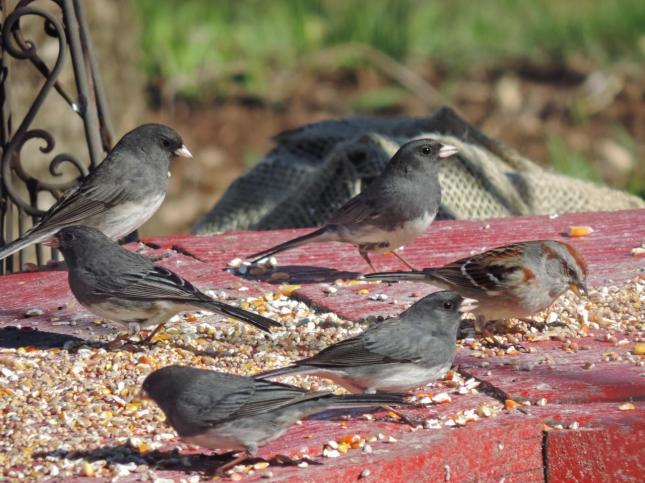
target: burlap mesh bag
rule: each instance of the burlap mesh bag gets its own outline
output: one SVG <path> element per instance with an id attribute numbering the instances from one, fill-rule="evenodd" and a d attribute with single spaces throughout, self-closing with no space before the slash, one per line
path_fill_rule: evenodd
<path id="1" fill-rule="evenodd" d="M 440 177 L 443 193 L 439 219 L 476 219 L 533 214 L 545 214 L 584 211 L 604 211 L 643 207 L 644 201 L 627 193 L 546 171 L 502 144 L 490 139 L 458 117 L 451 109 L 441 108 L 428 118 L 355 118 L 322 122 L 285 132 L 276 137 L 277 146 L 253 168 L 234 182 L 221 199 L 194 229 L 194 233 L 210 233 L 235 229 L 271 229 L 318 226 L 327 221 L 331 214 L 372 180 L 401 145 L 413 138 L 431 137 L 459 147 L 459 156 L 442 161 Z"/>

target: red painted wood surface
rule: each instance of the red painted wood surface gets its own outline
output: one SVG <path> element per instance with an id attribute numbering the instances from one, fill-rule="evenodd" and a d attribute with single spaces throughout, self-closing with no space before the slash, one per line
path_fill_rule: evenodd
<path id="1" fill-rule="evenodd" d="M 556 430 L 547 432 L 545 442 L 546 476 L 549 481 L 585 482 L 589 481 L 600 482 L 643 482 L 643 438 L 645 438 L 645 411 L 642 405 L 634 411 L 619 411 L 615 405 L 603 404 L 590 404 L 585 406 L 545 408 L 540 415 L 555 423 L 559 420 L 567 419 L 569 424 L 574 421 L 580 422 L 580 429 L 560 431 Z M 640 473 L 634 470 L 640 469 Z"/>
<path id="2" fill-rule="evenodd" d="M 456 365 L 496 389 L 496 397 L 536 402 L 545 397 L 547 406 L 522 406 L 524 411 L 502 412 L 496 417 L 481 420 L 463 427 L 411 432 L 407 426 L 387 421 L 339 420 L 329 413 L 290 429 L 283 437 L 262 448 L 260 455 L 289 454 L 304 447 L 316 454 L 326 441 L 348 433 L 373 434 L 380 432 L 396 437 L 397 444 L 376 442 L 370 455 L 354 449 L 337 459 L 315 458 L 323 464 L 306 468 L 271 467 L 275 481 L 345 481 L 357 479 L 366 468 L 370 473 L 369 479 L 396 481 L 478 480 L 483 481 L 553 481 L 629 481 L 645 474 L 645 454 L 643 442 L 645 407 L 645 369 L 626 362 L 601 362 L 603 352 L 626 353 L 633 345 L 634 335 L 624 336 L 631 342 L 619 348 L 604 340 L 602 331 L 575 341 L 586 349 L 568 353 L 558 341 L 529 343 L 536 352 L 481 360 L 464 349 L 457 354 Z M 645 209 L 620 212 L 564 215 L 557 218 L 531 217 L 475 222 L 438 222 L 404 251 L 406 259 L 420 267 L 437 265 L 477 251 L 515 241 L 542 238 L 564 239 L 579 248 L 590 264 L 590 284 L 597 285 L 645 276 L 645 257 L 632 257 L 630 250 L 645 241 Z M 352 247 L 330 243 L 312 245 L 278 255 L 281 266 L 275 270 L 289 273 L 292 282 L 302 285 L 293 295 L 354 320 L 370 315 L 397 313 L 420 296 L 435 289 L 425 285 L 401 284 L 339 285 L 336 295 L 325 294 L 321 282 L 333 283 L 338 279 L 350 279 L 368 268 Z M 57 345 L 69 335 L 86 338 L 107 330 L 91 322 L 95 318 L 76 303 L 69 291 L 64 271 L 0 276 L 0 346 L 30 345 L 49 336 Z M 160 263 L 178 272 L 204 289 L 226 290 L 240 297 L 277 289 L 266 276 L 243 278 L 224 270 L 229 260 L 267 247 L 307 230 L 287 230 L 276 232 L 227 233 L 215 236 L 177 237 L 146 240 L 159 249 L 148 251 L 163 258 Z M 403 411 L 418 417 L 449 415 L 493 400 L 489 394 L 455 396 L 450 404 Z M 571 239 L 561 236 L 572 225 L 590 225 L 595 231 L 587 238 Z M 391 256 L 374 256 L 376 269 L 402 269 L 398 261 Z M 196 461 L 192 467 L 157 472 L 161 475 L 179 478 L 205 465 Z M 543 432 L 543 423 L 568 425 L 576 420 L 581 427 Z M 41 308 L 44 315 L 28 318 L 23 315 L 28 308 Z M 635 400 L 635 411 L 618 411 L 619 404 Z M 389 295 L 387 302 L 370 300 L 369 296 L 380 292 Z M 75 325 L 55 325 L 55 318 L 75 321 Z M 541 363 L 548 355 L 553 362 L 548 366 Z M 366 287 L 368 295 L 356 293 Z M 30 330 L 7 328 L 19 326 Z"/>
<path id="3" fill-rule="evenodd" d="M 562 215 L 553 219 L 547 216 L 536 216 L 498 219 L 482 221 L 441 221 L 433 223 L 426 233 L 404 249 L 402 253 L 410 263 L 421 268 L 440 265 L 471 254 L 509 243 L 534 239 L 553 239 L 567 242 L 579 249 L 591 267 L 589 281 L 591 286 L 623 281 L 645 275 L 645 257 L 633 257 L 629 251 L 645 241 L 645 209 L 605 213 L 579 213 Z M 402 310 L 394 300 L 406 305 L 436 289 L 424 284 L 371 284 L 363 286 L 338 286 L 338 292 L 333 295 L 325 294 L 319 283 L 351 278 L 370 270 L 352 245 L 340 243 L 314 243 L 278 254 L 279 267 L 275 270 L 291 275 L 289 282 L 303 285 L 295 294 L 321 307 L 353 320 L 374 314 L 395 314 Z M 248 255 L 309 231 L 305 230 L 281 230 L 269 232 L 232 232 L 217 236 L 178 237 L 148 240 L 165 248 L 176 248 L 220 269 L 225 268 L 231 259 Z M 392 255 L 373 255 L 373 262 L 377 270 L 406 270 Z M 589 225 L 595 230 L 588 237 L 572 238 L 565 236 L 570 226 Z M 389 296 L 386 302 L 370 300 L 369 296 L 380 292 Z M 370 291 L 370 295 L 359 295 L 358 290 L 367 287 Z M 268 281 L 269 275 L 254 280 Z"/>
<path id="4" fill-rule="evenodd" d="M 508 398 L 520 401 L 528 400 L 534 403 L 543 398 L 549 403 L 564 404 L 637 400 L 645 398 L 645 369 L 625 360 L 617 362 L 604 362 L 602 356 L 605 352 L 613 352 L 624 357 L 635 345 L 630 343 L 617 347 L 612 343 L 601 340 L 601 332 L 596 332 L 590 337 L 577 339 L 577 343 L 584 348 L 576 352 L 565 350 L 564 344 L 558 341 L 534 342 L 529 345 L 536 352 L 514 356 L 506 356 L 483 359 L 474 358 L 469 351 L 462 351 L 456 356 L 455 364 L 465 372 L 480 380 L 488 382 L 504 392 Z M 550 364 L 544 363 L 547 358 L 551 360 Z"/>

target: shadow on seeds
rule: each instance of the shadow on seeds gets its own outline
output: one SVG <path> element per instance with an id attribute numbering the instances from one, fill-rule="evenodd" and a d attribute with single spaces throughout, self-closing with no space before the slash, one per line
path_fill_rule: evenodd
<path id="1" fill-rule="evenodd" d="M 13 326 L 0 328 L 0 347 L 16 349 L 22 347 L 34 347 L 37 349 L 43 349 L 62 348 L 69 340 L 78 343 L 86 343 L 83 339 L 72 335 L 60 333 L 41 331 L 34 328 L 26 327 L 20 328 Z"/>
<path id="2" fill-rule="evenodd" d="M 324 267 L 297 265 L 286 265 L 271 269 L 264 273 L 256 275 L 252 274 L 253 267 L 245 274 L 241 274 L 236 271 L 232 271 L 233 274 L 246 280 L 258 281 L 268 283 L 279 285 L 284 283 L 297 284 L 332 283 L 339 279 L 355 279 L 363 274 L 353 271 L 340 271 L 332 268 Z"/>
<path id="3" fill-rule="evenodd" d="M 220 467 L 234 460 L 239 453 L 237 450 L 223 453 L 199 453 L 181 454 L 179 448 L 174 448 L 170 450 L 155 450 L 142 453 L 140 450 L 128 444 L 111 446 L 105 446 L 86 451 L 72 451 L 58 450 L 34 453 L 34 458 L 54 458 L 72 460 L 84 460 L 88 462 L 105 461 L 111 464 L 127 464 L 146 465 L 155 469 L 188 473 L 198 472 L 207 475 L 214 475 Z M 276 455 L 270 459 L 266 459 L 258 457 L 252 457 L 240 464 L 253 464 L 257 462 L 267 461 L 273 466 L 295 466 L 302 461 L 293 459 L 282 455 Z M 310 464 L 318 465 L 323 464 L 307 458 L 302 458 Z"/>

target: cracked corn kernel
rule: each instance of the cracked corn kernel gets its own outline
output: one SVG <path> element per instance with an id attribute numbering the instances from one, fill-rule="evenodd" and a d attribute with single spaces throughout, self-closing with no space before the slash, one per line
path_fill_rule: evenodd
<path id="1" fill-rule="evenodd" d="M 509 411 L 513 411 L 514 410 L 518 407 L 518 403 L 515 401 L 511 399 L 507 399 L 506 401 L 505 399 L 505 409 Z"/>
<path id="2" fill-rule="evenodd" d="M 594 231 L 592 227 L 588 226 L 570 226 L 569 228 L 568 235 L 571 237 L 582 237 L 587 236 L 593 232 Z"/>
<path id="3" fill-rule="evenodd" d="M 624 403 L 619 406 L 618 409 L 622 411 L 635 410 L 635 405 L 631 402 L 626 402 L 628 403 Z"/>
<path id="4" fill-rule="evenodd" d="M 637 343 L 635 344 L 633 350 L 632 348 L 632 353 L 635 355 L 645 355 L 645 343 L 643 342 L 639 343 Z"/>

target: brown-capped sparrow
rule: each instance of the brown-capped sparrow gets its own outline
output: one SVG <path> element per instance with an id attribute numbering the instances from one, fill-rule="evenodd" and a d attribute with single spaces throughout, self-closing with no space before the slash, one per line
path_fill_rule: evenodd
<path id="1" fill-rule="evenodd" d="M 581 254 L 568 244 L 552 240 L 537 240 L 510 244 L 492 249 L 469 257 L 463 258 L 438 268 L 426 268 L 421 271 L 399 272 L 387 272 L 365 275 L 365 279 L 390 282 L 406 280 L 411 281 L 421 281 L 457 292 L 462 296 L 478 300 L 479 304 L 474 314 L 483 320 L 496 320 L 512 318 L 527 318 L 547 308 L 562 294 L 569 289 L 586 294 L 587 265 Z"/>

